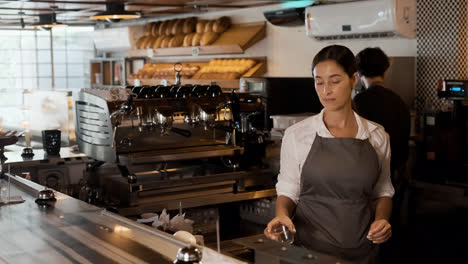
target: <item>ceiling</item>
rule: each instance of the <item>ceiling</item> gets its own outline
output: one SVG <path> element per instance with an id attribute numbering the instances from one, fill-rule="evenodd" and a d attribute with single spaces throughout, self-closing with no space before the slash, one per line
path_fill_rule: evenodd
<path id="1" fill-rule="evenodd" d="M 0 0 L 0 27 L 21 27 L 21 18 L 23 18 L 26 28 L 30 27 L 39 20 L 39 14 L 49 14 L 55 12 L 57 17 L 57 21 L 69 25 L 93 25 L 97 22 L 89 18 L 99 12 L 105 11 L 106 4 L 113 3 L 124 3 L 126 11 L 133 11 L 141 13 L 142 18 L 148 18 L 198 12 L 198 11 L 207 12 L 237 9 L 276 4 L 279 2 L 288 2 L 277 0 L 261 0 L 257 1 L 253 0 L 249 1 L 241 0 L 169 0 L 131 0 L 127 1 L 111 0 L 88 0 L 84 1 L 76 0 L 62 0 L 58 1 L 48 0 Z"/>

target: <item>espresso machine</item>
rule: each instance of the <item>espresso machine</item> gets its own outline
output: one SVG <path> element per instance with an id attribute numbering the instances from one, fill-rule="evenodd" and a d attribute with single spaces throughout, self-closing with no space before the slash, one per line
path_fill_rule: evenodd
<path id="1" fill-rule="evenodd" d="M 243 200 L 235 195 L 254 190 L 271 190 L 264 196 L 273 195 L 274 174 L 261 163 L 261 156 L 264 149 L 264 133 L 262 129 L 256 129 L 249 121 L 250 117 L 261 114 L 264 110 L 264 104 L 261 97 L 248 94 L 226 93 L 217 85 L 179 85 L 165 86 L 164 85 L 101 89 L 82 89 L 75 97 L 76 131 L 77 141 L 81 151 L 97 161 L 92 167 L 100 173 L 94 173 L 95 183 L 99 189 L 97 197 L 105 206 L 117 208 L 120 214 L 131 215 L 157 211 L 184 199 L 198 206 L 217 202 L 207 198 L 201 202 L 193 203 L 197 198 L 217 195 L 229 194 L 232 199 Z M 108 170 L 95 168 L 102 167 L 113 167 Z"/>

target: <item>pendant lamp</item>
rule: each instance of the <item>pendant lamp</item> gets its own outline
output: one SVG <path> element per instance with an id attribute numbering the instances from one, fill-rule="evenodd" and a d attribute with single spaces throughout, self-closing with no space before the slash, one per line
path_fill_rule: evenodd
<path id="1" fill-rule="evenodd" d="M 140 15 L 134 12 L 130 12 L 125 10 L 125 8 L 124 4 L 116 3 L 108 3 L 110 4 L 106 4 L 106 11 L 97 13 L 97 14 L 91 17 L 91 19 L 100 20 L 112 20 L 131 19 L 140 18 Z"/>
<path id="2" fill-rule="evenodd" d="M 47 29 L 49 29 L 56 26 L 63 25 L 62 23 L 56 21 L 56 13 L 51 13 L 49 14 L 39 14 L 39 21 L 33 24 L 34 29 L 35 28 L 39 28 L 39 27 Z"/>

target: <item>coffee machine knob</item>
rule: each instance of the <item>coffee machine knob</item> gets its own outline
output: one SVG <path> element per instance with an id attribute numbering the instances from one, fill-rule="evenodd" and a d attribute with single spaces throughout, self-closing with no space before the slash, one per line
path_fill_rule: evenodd
<path id="1" fill-rule="evenodd" d="M 127 177 L 129 185 L 130 184 L 135 184 L 137 182 L 137 178 L 135 174 L 129 174 Z"/>

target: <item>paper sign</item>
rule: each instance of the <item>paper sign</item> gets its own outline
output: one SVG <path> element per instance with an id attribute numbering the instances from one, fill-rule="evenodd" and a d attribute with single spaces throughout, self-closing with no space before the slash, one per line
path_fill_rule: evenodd
<path id="1" fill-rule="evenodd" d="M 154 55 L 154 51 L 152 49 L 148 49 L 147 52 L 147 56 L 149 57 L 153 57 Z"/>
<path id="2" fill-rule="evenodd" d="M 199 48 L 197 47 L 193 47 L 192 50 L 192 56 L 198 56 L 199 54 Z"/>

